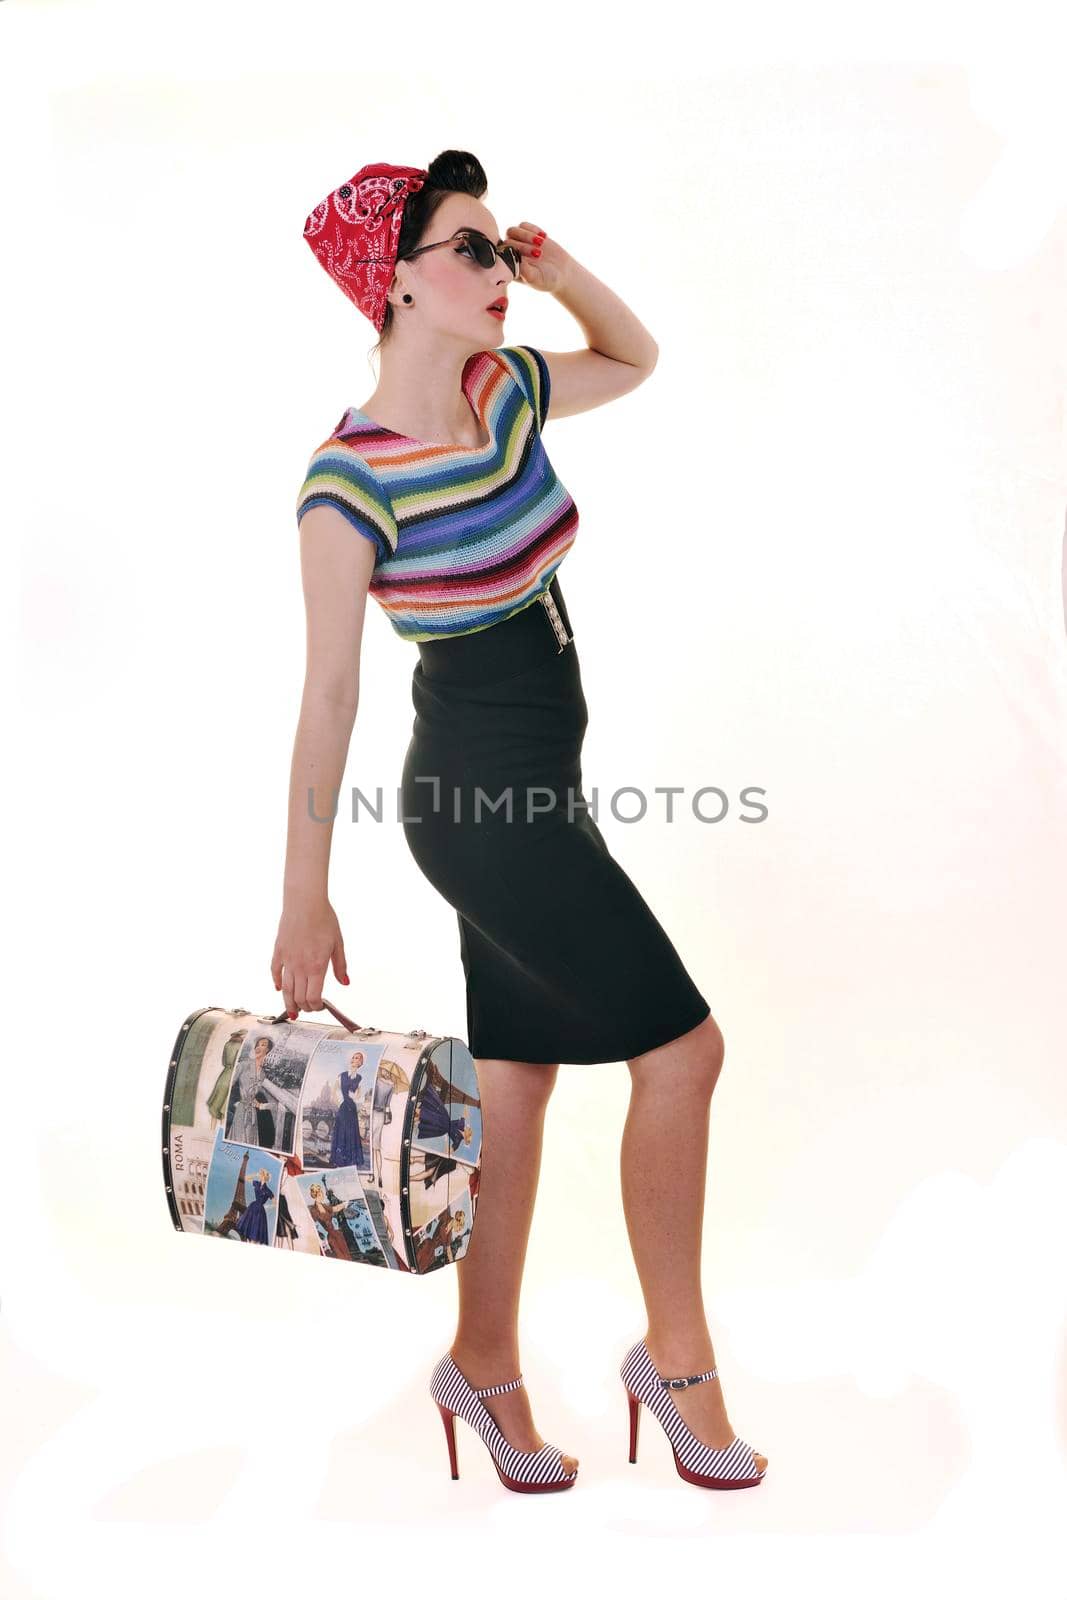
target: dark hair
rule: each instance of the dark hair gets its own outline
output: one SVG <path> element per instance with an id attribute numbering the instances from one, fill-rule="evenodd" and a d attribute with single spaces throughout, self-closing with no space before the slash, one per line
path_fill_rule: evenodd
<path id="1" fill-rule="evenodd" d="M 449 149 L 437 155 L 427 168 L 428 176 L 421 189 L 410 196 L 405 205 L 402 225 L 398 241 L 398 260 L 404 259 L 406 253 L 418 246 L 429 223 L 449 193 L 464 193 L 480 200 L 487 191 L 488 181 L 483 167 L 476 157 L 468 151 Z M 393 323 L 393 307 L 387 301 L 383 325 L 378 341 L 371 349 L 370 355 L 377 354 L 388 339 Z"/>

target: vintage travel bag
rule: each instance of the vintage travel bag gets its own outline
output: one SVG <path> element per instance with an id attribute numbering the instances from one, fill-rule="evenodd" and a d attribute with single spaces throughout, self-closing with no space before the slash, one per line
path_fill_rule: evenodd
<path id="1" fill-rule="evenodd" d="M 173 1225 L 180 1231 L 422 1274 L 465 1255 L 475 1219 L 482 1140 L 481 1104 L 474 1061 L 464 1041 L 415 1029 L 406 1034 L 356 1025 L 324 1000 L 334 1024 L 210 1007 L 192 1012 L 181 1025 L 167 1070 L 162 1125 L 163 1180 Z"/>

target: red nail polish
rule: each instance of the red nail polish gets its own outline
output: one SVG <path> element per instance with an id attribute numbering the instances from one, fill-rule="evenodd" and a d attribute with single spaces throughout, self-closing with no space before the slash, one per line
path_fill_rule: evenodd
<path id="1" fill-rule="evenodd" d="M 539 257 L 541 253 L 540 249 L 534 249 L 532 253 L 534 257 Z"/>
<path id="2" fill-rule="evenodd" d="M 287 1013 L 289 1019 L 291 1020 L 296 1019 L 297 1013 L 291 1011 Z"/>

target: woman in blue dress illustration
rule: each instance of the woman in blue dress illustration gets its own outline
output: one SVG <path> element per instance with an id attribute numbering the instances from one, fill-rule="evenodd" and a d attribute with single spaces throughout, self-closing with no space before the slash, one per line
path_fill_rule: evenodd
<path id="1" fill-rule="evenodd" d="M 431 1081 L 427 1081 L 419 1097 L 418 1107 L 417 1136 L 430 1138 L 446 1134 L 453 1150 L 462 1142 L 469 1145 L 474 1137 L 471 1123 L 462 1116 L 454 1119 L 449 1119 L 448 1108 Z"/>
<path id="2" fill-rule="evenodd" d="M 253 1182 L 255 1198 L 245 1209 L 236 1223 L 236 1230 L 244 1241 L 264 1244 L 268 1243 L 269 1229 L 266 1208 L 267 1202 L 275 1197 L 269 1185 L 269 1171 L 262 1167 Z"/>
<path id="3" fill-rule="evenodd" d="M 330 1167 L 363 1166 L 365 1162 L 364 1149 L 359 1127 L 357 1105 L 351 1097 L 362 1080 L 362 1067 L 365 1059 L 363 1051 L 355 1051 L 351 1059 L 352 1072 L 344 1068 L 340 1074 L 341 1104 L 335 1116 L 331 1142 L 329 1162 Z"/>

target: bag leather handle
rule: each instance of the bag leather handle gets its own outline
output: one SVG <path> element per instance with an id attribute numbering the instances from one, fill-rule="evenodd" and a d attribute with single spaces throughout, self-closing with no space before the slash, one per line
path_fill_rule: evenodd
<path id="1" fill-rule="evenodd" d="M 360 1031 L 360 1026 L 344 1015 L 327 1000 L 323 998 L 322 1005 L 344 1026 L 354 1033 Z M 289 1019 L 288 1010 L 284 1010 L 279 1016 L 272 1018 L 272 1023 L 276 1024 Z M 298 1012 L 306 1008 L 297 1007 Z"/>
<path id="2" fill-rule="evenodd" d="M 322 1005 L 344 1026 L 354 1033 L 358 1033 L 362 1031 L 361 1025 L 353 1022 L 323 997 Z M 417 1028 L 409 1031 L 407 1038 L 425 1038 L 429 1036 L 425 1030 Z M 270 1019 L 273 1026 L 289 1019 L 289 1012 L 285 1010 L 277 1016 Z M 298 1007 L 298 1012 L 307 1008 Z M 376 1032 L 381 1030 L 371 1029 Z"/>

